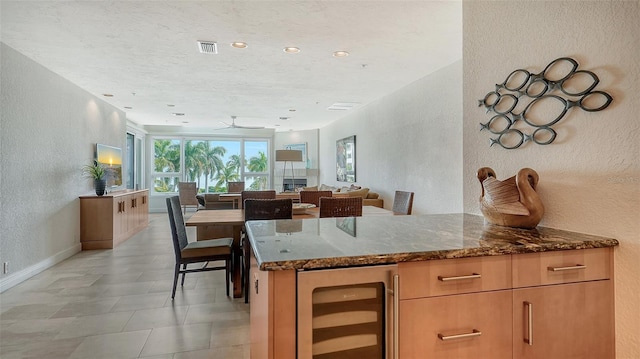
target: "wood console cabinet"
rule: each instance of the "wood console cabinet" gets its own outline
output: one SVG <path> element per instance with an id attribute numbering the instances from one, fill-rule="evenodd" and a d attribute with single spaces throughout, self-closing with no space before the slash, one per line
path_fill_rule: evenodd
<path id="1" fill-rule="evenodd" d="M 116 192 L 103 196 L 80 196 L 81 232 L 81 242 L 83 250 L 96 249 L 109 249 L 113 248 L 147 226 L 148 222 L 149 204 L 149 190 L 129 190 Z"/>

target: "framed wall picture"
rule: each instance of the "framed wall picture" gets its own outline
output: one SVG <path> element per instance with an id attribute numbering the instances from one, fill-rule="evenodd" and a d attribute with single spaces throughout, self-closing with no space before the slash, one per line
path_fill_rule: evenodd
<path id="1" fill-rule="evenodd" d="M 336 141 L 336 177 L 337 181 L 346 182 L 356 182 L 356 168 L 355 135 L 348 137 Z"/>

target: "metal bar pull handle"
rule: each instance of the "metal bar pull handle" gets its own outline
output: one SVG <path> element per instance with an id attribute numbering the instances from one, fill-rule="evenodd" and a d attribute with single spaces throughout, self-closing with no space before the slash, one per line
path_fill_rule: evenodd
<path id="1" fill-rule="evenodd" d="M 550 271 L 556 272 L 559 271 L 578 270 L 586 269 L 587 267 L 586 265 L 578 264 L 574 265 L 576 266 L 555 267 L 551 267 L 551 266 L 547 268 L 549 272 Z"/>
<path id="2" fill-rule="evenodd" d="M 438 280 L 443 281 L 453 281 L 457 280 L 476 279 L 481 278 L 481 274 L 475 273 L 470 274 L 472 275 L 454 276 L 450 277 L 438 276 Z"/>
<path id="3" fill-rule="evenodd" d="M 524 305 L 527 309 L 527 337 L 524 338 L 524 342 L 531 346 L 533 345 L 533 339 L 532 341 L 533 331 L 533 304 L 527 301 L 524 301 Z"/>
<path id="4" fill-rule="evenodd" d="M 393 277 L 393 359 L 398 359 L 399 357 L 399 311 L 399 275 L 396 273 Z"/>
<path id="5" fill-rule="evenodd" d="M 477 330 L 478 329 L 473 329 L 471 333 L 466 333 L 454 335 L 445 336 L 445 335 L 438 333 L 438 338 L 443 341 L 450 340 L 467 338 L 472 337 L 476 337 L 482 335 L 481 331 Z"/>

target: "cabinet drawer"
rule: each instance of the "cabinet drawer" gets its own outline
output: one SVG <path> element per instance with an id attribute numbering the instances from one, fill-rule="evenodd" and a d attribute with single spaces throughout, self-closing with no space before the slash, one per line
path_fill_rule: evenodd
<path id="1" fill-rule="evenodd" d="M 512 359 L 512 316 L 509 312 L 512 308 L 512 294 L 510 290 L 406 300 L 400 301 L 399 314 L 399 346 L 400 358 L 437 358 L 474 359 L 478 358 L 505 359 Z"/>
<path id="2" fill-rule="evenodd" d="M 512 259 L 513 267 L 513 288 L 577 282 L 606 279 L 611 277 L 612 248 L 598 248 L 594 249 L 558 251 L 513 255 Z"/>
<path id="3" fill-rule="evenodd" d="M 495 256 L 437 260 L 418 262 L 404 262 L 398 264 L 400 282 L 400 299 L 406 299 L 478 292 L 511 288 L 511 256 Z"/>

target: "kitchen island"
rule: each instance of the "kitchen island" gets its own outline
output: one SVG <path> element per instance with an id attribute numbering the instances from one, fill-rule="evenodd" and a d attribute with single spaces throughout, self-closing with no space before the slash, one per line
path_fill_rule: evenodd
<path id="1" fill-rule="evenodd" d="M 308 339 L 307 312 L 312 305 L 303 292 L 316 274 L 323 278 L 320 283 L 343 286 L 351 279 L 381 268 L 392 277 L 386 286 L 383 350 L 389 358 L 443 357 L 462 358 L 468 357 L 527 358 L 580 357 L 581 352 L 604 358 L 613 358 L 613 249 L 619 242 L 614 239 L 542 227 L 526 230 L 485 224 L 482 216 L 466 214 L 444 214 L 440 215 L 391 216 L 248 222 L 247 229 L 253 254 L 250 276 L 252 358 L 303 358 L 315 347 L 326 348 Z M 348 351 L 351 347 L 339 341 L 326 341 Z"/>

